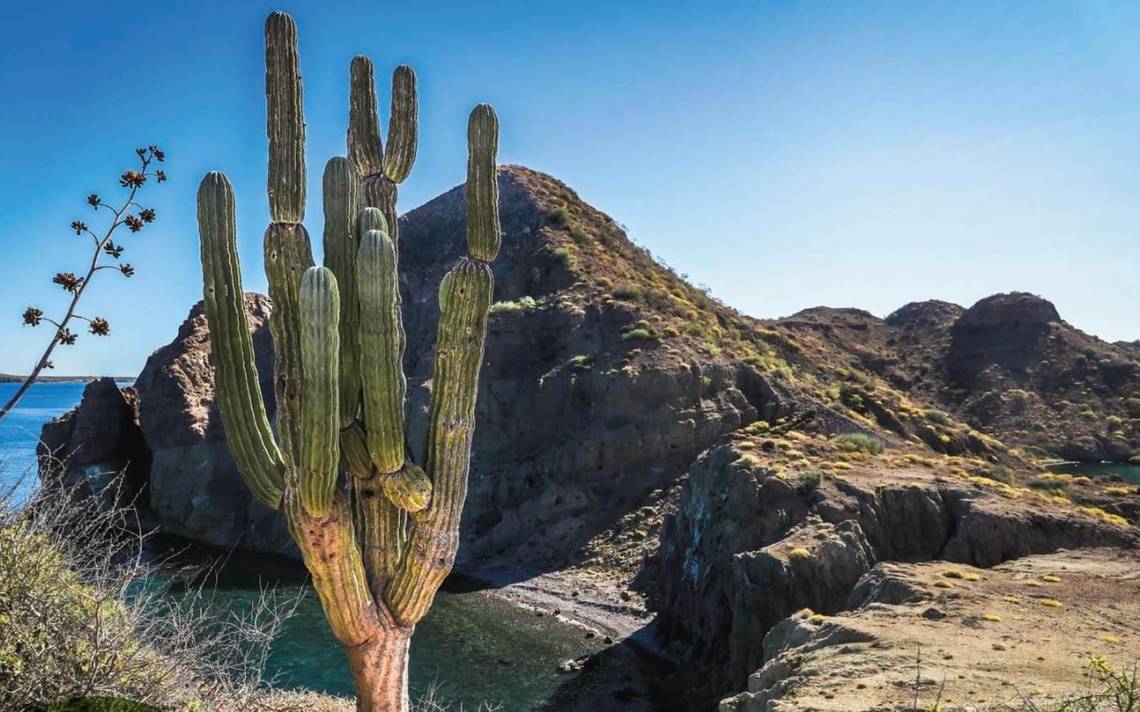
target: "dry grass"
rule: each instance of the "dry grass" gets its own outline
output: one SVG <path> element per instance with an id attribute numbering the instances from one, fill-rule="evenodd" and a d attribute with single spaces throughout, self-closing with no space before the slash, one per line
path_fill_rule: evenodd
<path id="1" fill-rule="evenodd" d="M 52 477 L 35 491 L 30 500 L 17 507 L 12 489 L 0 497 L 0 627 L 0 712 L 14 712 L 84 696 L 120 697 L 171 709 L 227 711 L 273 709 L 270 682 L 261 677 L 271 641 L 295 608 L 297 598 L 284 599 L 268 589 L 249 610 L 236 612 L 221 604 L 210 589 L 191 585 L 177 598 L 167 595 L 173 577 L 157 577 L 155 568 L 144 557 L 145 535 L 138 532 L 131 509 L 111 506 Z M 108 499 L 117 502 L 117 491 L 111 491 Z"/>

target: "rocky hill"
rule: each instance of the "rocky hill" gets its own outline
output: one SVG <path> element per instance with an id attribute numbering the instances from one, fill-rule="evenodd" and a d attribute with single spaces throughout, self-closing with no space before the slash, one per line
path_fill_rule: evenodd
<path id="1" fill-rule="evenodd" d="M 621 227 L 550 176 L 512 165 L 499 172 L 503 238 L 479 397 L 470 484 L 457 569 L 501 583 L 526 579 L 552 601 L 565 592 L 564 610 L 637 608 L 642 626 L 649 604 L 658 621 L 644 631 L 620 629 L 632 639 L 654 638 L 683 665 L 659 690 L 680 709 L 702 709 L 748 686 L 749 675 L 771 660 L 764 637 L 802 607 L 830 615 L 852 608 L 853 592 L 888 562 L 951 561 L 982 567 L 1067 547 L 1136 547 L 1140 505 L 1135 485 L 1050 474 L 1039 466 L 1044 457 L 1126 460 L 1140 449 L 1140 346 L 1103 343 L 1066 324 L 1048 302 L 1028 294 L 996 295 L 968 309 L 940 302 L 910 303 L 884 320 L 854 309 L 813 308 L 780 320 L 754 320 L 695 289 L 628 239 Z M 130 489 L 139 495 L 146 516 L 163 530 L 217 546 L 293 554 L 281 517 L 252 500 L 229 457 L 214 399 L 205 316 L 198 305 L 170 343 L 153 353 L 133 388 L 120 391 L 109 381 L 90 385 L 78 410 L 45 427 L 43 453 L 70 454 L 69 476 L 98 486 L 102 472 L 131 461 Z M 440 277 L 464 251 L 465 198 L 460 186 L 400 217 L 401 287 L 408 341 L 409 446 L 422 448 Z M 246 297 L 263 390 L 272 405 L 267 298 Z"/>

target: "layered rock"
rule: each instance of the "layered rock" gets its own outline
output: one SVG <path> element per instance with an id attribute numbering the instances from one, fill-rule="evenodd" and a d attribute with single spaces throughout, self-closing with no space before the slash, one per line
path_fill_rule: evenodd
<path id="1" fill-rule="evenodd" d="M 504 564 L 556 565 L 654 489 L 674 481 L 698 453 L 720 437 L 763 416 L 772 418 L 788 407 L 790 397 L 753 366 L 701 352 L 685 335 L 669 340 L 636 329 L 655 326 L 656 301 L 612 298 L 592 260 L 608 260 L 609 273 L 681 285 L 677 277 L 661 277 L 611 220 L 581 202 L 567 188 L 547 176 L 514 166 L 499 173 L 504 246 L 496 264 L 495 307 L 490 323 L 480 387 L 468 499 L 464 515 L 458 570 Z M 163 530 L 216 546 L 289 554 L 294 549 L 278 515 L 255 503 L 239 477 L 226 445 L 213 391 L 208 330 L 200 303 L 193 309 L 174 340 L 151 355 L 137 381 L 139 427 L 153 461 L 148 476 L 149 508 Z M 423 448 L 441 277 L 465 250 L 465 193 L 460 186 L 400 218 L 401 289 L 408 342 L 408 438 L 411 449 Z M 272 411 L 272 343 L 265 323 L 272 305 L 261 295 L 247 295 L 247 308 L 264 398 Z M 634 267 L 624 254 L 651 266 L 649 273 Z M 554 206 L 572 204 L 565 218 Z M 576 240 L 572 256 L 565 243 Z"/>
<path id="2" fill-rule="evenodd" d="M 44 425 L 36 452 L 41 473 L 61 477 L 64 484 L 77 489 L 77 494 L 110 497 L 117 504 L 137 501 L 142 496 L 150 466 L 150 455 L 137 422 L 138 395 L 133 388 L 120 389 L 112 378 L 102 378 L 86 384 L 78 408 Z M 120 486 L 114 491 L 105 491 L 112 482 Z"/>
<path id="3" fill-rule="evenodd" d="M 845 610 L 864 576 L 879 562 L 943 560 L 987 567 L 1015 558 L 1080 546 L 1135 547 L 1140 541 L 1140 530 L 1117 514 L 1081 501 L 1059 500 L 1047 493 L 1051 480 L 1018 479 L 1004 467 L 970 458 L 932 458 L 908 448 L 889 449 L 879 456 L 817 436 L 798 434 L 795 439 L 744 436 L 706 452 L 694 465 L 683 488 L 676 513 L 667 518 L 662 533 L 656 598 L 665 633 L 682 659 L 700 661 L 672 682 L 681 690 L 698 690 L 696 698 L 709 700 L 728 690 L 743 688 L 748 676 L 768 660 L 763 643 L 768 632 L 801 607 L 830 615 Z M 1089 497 L 1111 496 L 1112 489 L 1101 484 Z M 1014 484 L 993 479 L 998 474 Z"/>
<path id="4" fill-rule="evenodd" d="M 1135 580 L 1140 574 L 1140 559 L 1135 552 L 1089 549 L 1030 557 L 985 570 L 942 563 L 878 564 L 858 582 L 847 612 L 831 617 L 807 609 L 780 622 L 763 638 L 765 665 L 749 676 L 746 691 L 721 701 L 721 712 L 855 712 L 894 709 L 924 709 L 969 709 L 978 704 L 997 709 L 1013 708 L 1056 709 L 1065 700 L 1101 692 L 1103 667 L 1090 669 L 1095 655 L 1118 672 L 1129 672 L 1140 643 L 1140 598 L 1135 595 Z"/>

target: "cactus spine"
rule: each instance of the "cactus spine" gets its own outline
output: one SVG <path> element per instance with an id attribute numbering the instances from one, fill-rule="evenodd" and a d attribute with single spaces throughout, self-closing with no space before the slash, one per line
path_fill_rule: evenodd
<path id="1" fill-rule="evenodd" d="M 345 645 L 357 690 L 359 711 L 407 711 L 407 651 L 413 627 L 425 615 L 456 554 L 460 516 L 465 498 L 478 382 L 494 280 L 490 265 L 500 246 L 496 168 L 498 119 L 488 104 L 474 109 L 468 124 L 468 257 L 463 259 L 443 278 L 425 459 L 422 468 L 411 460 L 404 421 L 405 379 L 402 366 L 405 343 L 398 278 L 397 187 L 411 172 L 417 149 L 416 77 L 409 67 L 396 68 L 386 150 L 381 139 L 372 62 L 362 56 L 352 60 L 348 156 L 330 159 L 322 177 L 325 266 L 315 266 L 303 221 L 305 206 L 304 124 L 296 26 L 286 14 L 273 13 L 265 24 L 270 223 L 264 235 L 265 267 L 274 308 L 270 323 L 276 354 L 274 383 L 278 401 L 276 441 L 259 391 L 237 257 L 233 191 L 222 173 L 207 174 L 198 191 L 198 208 L 204 287 L 219 404 L 230 448 L 251 491 L 261 501 L 284 512 L 335 635 Z M 342 468 L 348 474 L 345 487 L 337 481 Z"/>

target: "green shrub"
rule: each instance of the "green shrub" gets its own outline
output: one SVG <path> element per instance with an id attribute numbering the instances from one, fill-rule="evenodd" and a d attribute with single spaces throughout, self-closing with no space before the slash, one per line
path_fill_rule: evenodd
<path id="1" fill-rule="evenodd" d="M 658 338 L 655 332 L 648 328 L 640 327 L 635 327 L 623 332 L 622 337 L 623 340 L 654 340 Z"/>
<path id="2" fill-rule="evenodd" d="M 579 354 L 570 358 L 567 362 L 566 366 L 569 370 L 577 372 L 584 372 L 592 369 L 594 359 L 593 355 Z"/>
<path id="3" fill-rule="evenodd" d="M 864 451 L 873 455 L 877 455 L 884 451 L 885 445 L 884 441 L 874 436 L 863 433 L 856 432 L 837 434 L 832 440 L 837 443 L 848 449 Z"/>
<path id="4" fill-rule="evenodd" d="M 82 697 L 63 702 L 54 703 L 47 708 L 45 712 L 162 712 L 159 708 L 147 704 L 119 698 L 103 697 Z"/>
<path id="5" fill-rule="evenodd" d="M 562 265 L 568 269 L 574 267 L 577 262 L 577 251 L 573 247 L 567 246 L 563 246 L 552 250 L 552 254 Z"/>
<path id="6" fill-rule="evenodd" d="M 492 304 L 489 311 L 490 314 L 516 313 L 533 310 L 538 306 L 536 301 L 533 297 L 525 296 L 517 300 L 513 301 L 502 301 Z"/>
<path id="7" fill-rule="evenodd" d="M 952 419 L 950 415 L 943 411 L 935 409 L 927 409 L 923 411 L 924 417 L 928 420 L 937 424 L 948 425 Z"/>
<path id="8" fill-rule="evenodd" d="M 641 299 L 643 295 L 643 291 L 641 287 L 634 284 L 626 283 L 614 289 L 612 295 L 614 298 L 626 301 L 636 301 Z"/>
<path id="9" fill-rule="evenodd" d="M 570 215 L 568 208 L 564 206 L 561 206 L 550 211 L 546 215 L 547 221 L 553 225 L 560 226 L 564 225 L 569 221 Z"/>

